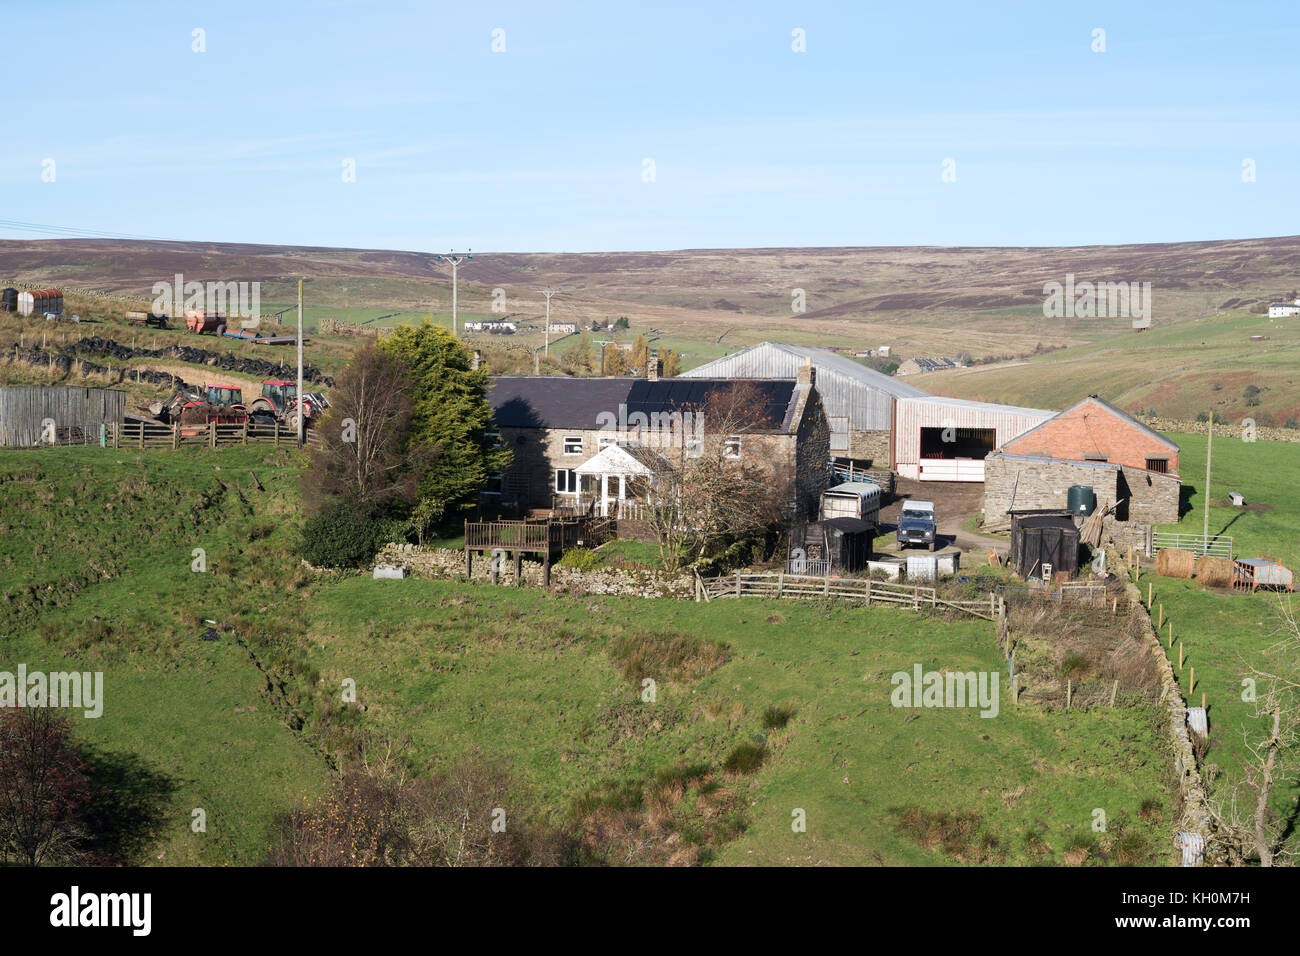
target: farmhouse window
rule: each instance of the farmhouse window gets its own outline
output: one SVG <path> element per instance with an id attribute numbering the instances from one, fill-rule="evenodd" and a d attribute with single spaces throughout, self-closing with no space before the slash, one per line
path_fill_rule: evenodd
<path id="1" fill-rule="evenodd" d="M 1146 459 L 1146 469 L 1153 472 L 1162 473 L 1168 473 L 1168 459 L 1163 457 L 1158 457 L 1152 458 L 1150 457 Z"/>
<path id="2" fill-rule="evenodd" d="M 616 436 L 610 435 L 603 435 L 598 437 L 598 451 L 602 451 L 609 447 L 609 446 L 617 444 L 617 440 Z"/>
<path id="3" fill-rule="evenodd" d="M 565 436 L 563 439 L 563 455 L 581 455 L 583 451 L 583 444 L 581 436 Z"/>
<path id="4" fill-rule="evenodd" d="M 560 494 L 576 494 L 578 491 L 578 472 L 574 469 L 556 469 L 555 476 L 555 491 Z"/>
<path id="5" fill-rule="evenodd" d="M 742 454 L 741 447 L 741 438 L 738 434 L 728 437 L 725 441 L 723 450 L 725 458 L 734 459 L 740 459 Z"/>

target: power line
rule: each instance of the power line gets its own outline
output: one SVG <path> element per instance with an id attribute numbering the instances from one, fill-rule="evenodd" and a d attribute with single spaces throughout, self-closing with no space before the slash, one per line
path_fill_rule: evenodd
<path id="1" fill-rule="evenodd" d="M 177 242 L 185 241 L 161 237 L 122 233 L 77 227 L 59 226 L 4 219 L 0 219 L 0 229 L 13 231 L 53 235 L 60 238 L 104 238 L 143 241 Z"/>

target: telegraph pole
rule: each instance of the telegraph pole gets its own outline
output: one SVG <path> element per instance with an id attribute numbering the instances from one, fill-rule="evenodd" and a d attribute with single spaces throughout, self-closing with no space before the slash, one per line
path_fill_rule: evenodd
<path id="1" fill-rule="evenodd" d="M 297 411 L 297 437 L 298 447 L 302 447 L 304 435 L 304 411 L 305 407 L 303 389 L 303 314 L 302 297 L 303 281 L 300 277 L 298 285 L 297 322 L 297 390 L 296 394 L 298 406 Z"/>
<path id="2" fill-rule="evenodd" d="M 1207 443 L 1206 477 L 1204 495 L 1203 548 L 1208 549 L 1208 535 L 1209 519 L 1212 439 L 1213 435 L 1214 412 L 1211 411 L 1208 424 Z"/>
<path id="3" fill-rule="evenodd" d="M 467 252 L 466 254 L 458 254 L 450 253 L 446 255 L 437 255 L 438 260 L 450 263 L 452 268 L 453 288 L 452 310 L 453 330 L 453 335 L 457 335 L 457 272 L 459 264 L 464 261 L 472 259 L 472 255 Z"/>
<path id="4" fill-rule="evenodd" d="M 549 356 L 550 318 L 550 311 L 551 297 L 559 292 L 559 290 L 541 290 L 546 299 L 546 322 L 545 345 L 545 354 Z"/>

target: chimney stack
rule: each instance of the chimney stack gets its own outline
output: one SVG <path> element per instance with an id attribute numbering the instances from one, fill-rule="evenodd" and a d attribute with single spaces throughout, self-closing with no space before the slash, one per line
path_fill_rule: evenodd
<path id="1" fill-rule="evenodd" d="M 657 354 L 653 354 L 648 357 L 646 368 L 646 377 L 648 381 L 654 382 L 659 380 L 660 368 L 660 360 Z"/>
<path id="2" fill-rule="evenodd" d="M 811 358 L 807 358 L 803 366 L 800 367 L 797 374 L 797 383 L 801 386 L 811 386 L 815 384 L 815 368 L 813 367 Z"/>

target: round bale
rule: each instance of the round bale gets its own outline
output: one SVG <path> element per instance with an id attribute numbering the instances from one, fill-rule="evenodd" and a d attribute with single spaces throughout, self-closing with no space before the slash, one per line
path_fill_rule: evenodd
<path id="1" fill-rule="evenodd" d="M 1203 555 L 1196 562 L 1196 580 L 1207 587 L 1227 587 L 1232 584 L 1235 574 L 1235 566 L 1233 560 L 1225 558 Z"/>
<path id="2" fill-rule="evenodd" d="M 1156 570 L 1158 574 L 1165 577 L 1182 578 L 1192 579 L 1195 570 L 1196 558 L 1195 554 L 1187 550 L 1172 548 L 1166 548 L 1159 551 L 1156 556 Z"/>

